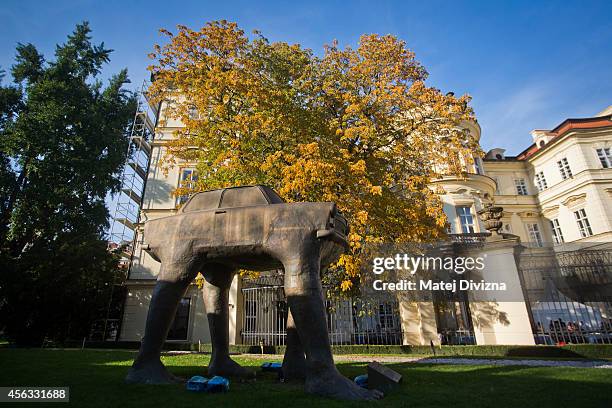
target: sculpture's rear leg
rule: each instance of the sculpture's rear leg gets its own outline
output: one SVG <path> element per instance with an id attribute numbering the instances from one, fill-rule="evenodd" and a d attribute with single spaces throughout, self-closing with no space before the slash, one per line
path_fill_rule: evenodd
<path id="1" fill-rule="evenodd" d="M 199 267 L 190 262 L 176 262 L 174 263 L 162 263 L 157 283 L 152 296 L 147 317 L 144 336 L 139 353 L 127 375 L 126 382 L 133 383 L 160 384 L 178 382 L 183 380 L 168 372 L 159 358 L 171 324 L 174 318 L 179 301 L 184 295 L 187 288 L 197 273 Z"/>
<path id="2" fill-rule="evenodd" d="M 307 361 L 307 371 L 305 387 L 307 392 L 328 397 L 350 400 L 375 399 L 381 398 L 383 394 L 378 391 L 361 388 L 352 381 L 340 374 L 334 365 L 327 327 L 325 306 L 319 272 L 320 264 L 320 243 L 314 239 L 306 237 L 295 248 L 295 256 L 290 251 L 294 248 L 289 248 L 283 261 L 285 269 L 285 292 L 301 343 L 305 349 Z"/>
<path id="3" fill-rule="evenodd" d="M 299 338 L 299 337 L 291 311 L 289 310 L 287 318 L 286 331 L 286 350 L 284 356 L 282 368 L 284 378 L 287 380 L 304 379 L 306 376 L 306 361 L 304 349 Z"/>
<path id="4" fill-rule="evenodd" d="M 255 372 L 242 367 L 230 358 L 229 353 L 229 291 L 235 272 L 231 268 L 218 264 L 209 264 L 204 267 L 203 275 L 205 279 L 203 290 L 203 297 L 208 320 L 212 344 L 212 351 L 211 360 L 208 369 L 209 376 L 218 375 L 228 377 L 234 377 L 251 378 L 255 377 Z"/>

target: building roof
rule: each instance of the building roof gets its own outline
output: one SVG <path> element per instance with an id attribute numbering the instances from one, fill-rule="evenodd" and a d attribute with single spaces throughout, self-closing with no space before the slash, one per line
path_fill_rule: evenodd
<path id="1" fill-rule="evenodd" d="M 595 129 L 608 127 L 612 127 L 612 116 L 595 116 L 597 117 L 585 118 L 568 118 L 548 132 L 552 135 L 551 141 L 555 141 L 560 139 L 573 130 L 582 129 Z M 536 153 L 547 148 L 549 144 L 548 143 L 542 146 L 537 146 L 536 143 L 532 143 L 527 149 L 517 155 L 517 160 L 523 160 L 527 159 Z"/>
<path id="2" fill-rule="evenodd" d="M 545 143 L 536 144 L 535 142 L 528 147 L 516 156 L 506 156 L 500 159 L 493 157 L 494 151 L 500 151 L 499 154 L 503 156 L 504 149 L 495 148 L 490 150 L 485 157 L 484 161 L 522 161 L 526 160 L 537 153 L 548 148 L 551 142 L 557 141 L 565 136 L 574 130 L 581 130 L 596 129 L 612 127 L 612 104 L 592 117 L 584 118 L 568 118 L 551 130 L 539 129 L 532 131 L 532 135 L 538 133 L 546 136 Z"/>

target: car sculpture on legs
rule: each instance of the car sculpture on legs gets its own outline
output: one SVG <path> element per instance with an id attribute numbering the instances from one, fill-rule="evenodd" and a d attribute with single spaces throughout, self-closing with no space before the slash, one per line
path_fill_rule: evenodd
<path id="1" fill-rule="evenodd" d="M 197 193 L 192 196 L 176 215 L 147 221 L 144 226 L 145 251 L 162 264 L 149 308 L 144 336 L 140 350 L 126 378 L 126 382 L 155 384 L 181 381 L 165 369 L 160 359 L 160 354 L 179 302 L 190 284 L 200 271 L 204 277 L 204 296 L 212 343 L 212 353 L 208 375 L 235 376 L 248 376 L 249 372 L 229 358 L 228 299 L 230 284 L 239 269 L 262 271 L 284 268 L 284 287 L 290 312 L 287 323 L 287 348 L 282 369 L 287 378 L 304 377 L 306 392 L 335 398 L 352 400 L 382 398 L 381 392 L 362 388 L 338 372 L 334 364 L 326 321 L 326 313 L 320 275 L 320 269 L 335 261 L 347 247 L 348 224 L 333 202 L 304 202 L 286 203 L 269 187 L 257 185 L 227 188 Z"/>

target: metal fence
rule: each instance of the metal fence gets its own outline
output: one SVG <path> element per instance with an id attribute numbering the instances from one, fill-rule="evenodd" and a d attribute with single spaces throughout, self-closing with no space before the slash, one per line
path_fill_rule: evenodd
<path id="1" fill-rule="evenodd" d="M 349 344 L 392 345 L 401 345 L 403 338 L 399 313 L 399 305 L 396 299 L 363 298 L 357 299 L 331 298 L 326 299 L 327 322 L 331 345 Z M 242 342 L 248 345 L 284 345 L 286 340 L 286 328 L 288 308 L 282 284 L 282 276 L 277 275 L 243 280 L 242 299 L 243 303 Z"/>
<path id="2" fill-rule="evenodd" d="M 265 345 L 285 345 L 287 313 L 287 305 L 284 299 L 284 292 L 282 286 L 258 286 L 260 287 L 242 288 L 243 300 L 243 309 L 242 340 L 243 344 L 254 345 L 258 345 L 262 343 Z"/>
<path id="3" fill-rule="evenodd" d="M 536 344 L 590 343 L 612 344 L 612 244 L 592 244 L 588 246 L 525 248 L 517 258 L 520 277 Z M 326 300 L 328 329 L 331 343 L 335 345 L 348 344 L 380 344 L 397 345 L 402 344 L 404 336 L 402 331 L 398 300 L 395 296 L 381 297 L 337 298 L 328 296 Z M 242 294 L 243 307 L 242 342 L 248 345 L 284 345 L 286 340 L 287 304 L 282 283 L 282 274 L 260 276 L 256 279 L 245 279 Z M 476 344 L 471 317 L 470 306 L 466 293 L 444 293 L 431 297 L 434 305 L 440 343 L 461 345 Z M 473 241 L 461 242 L 470 245 L 479 244 L 480 236 Z"/>
<path id="4" fill-rule="evenodd" d="M 534 337 L 537 344 L 590 343 L 612 344 L 612 251 L 609 244 L 591 244 L 591 247 L 583 247 L 527 249 L 519 258 L 519 268 L 528 305 Z"/>

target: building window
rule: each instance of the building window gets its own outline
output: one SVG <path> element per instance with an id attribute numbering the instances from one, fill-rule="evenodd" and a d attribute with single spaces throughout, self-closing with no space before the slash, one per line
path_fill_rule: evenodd
<path id="1" fill-rule="evenodd" d="M 536 185 L 538 189 L 538 191 L 542 191 L 548 188 L 546 180 L 543 172 L 541 171 L 537 173 L 536 172 L 535 179 Z"/>
<path id="2" fill-rule="evenodd" d="M 202 118 L 197 108 L 198 107 L 191 105 L 188 109 L 188 115 L 189 119 L 194 120 L 199 120 Z"/>
<path id="3" fill-rule="evenodd" d="M 528 193 L 525 181 L 523 178 L 513 180 L 515 181 L 516 190 L 518 195 L 528 195 Z"/>
<path id="4" fill-rule="evenodd" d="M 556 244 L 560 244 L 564 242 L 564 238 L 562 233 L 558 219 L 552 219 L 551 221 L 550 219 L 551 228 L 554 241 Z"/>
<path id="5" fill-rule="evenodd" d="M 396 321 L 396 315 L 394 312 L 393 304 L 390 302 L 383 302 L 379 304 L 379 322 L 380 328 L 384 331 L 388 331 L 393 330 L 397 328 Z"/>
<path id="6" fill-rule="evenodd" d="M 475 233 L 474 224 L 474 220 L 472 215 L 470 206 L 458 206 L 456 210 L 457 210 L 457 214 L 460 220 L 461 227 L 462 233 Z"/>
<path id="7" fill-rule="evenodd" d="M 190 305 L 191 298 L 187 297 L 186 298 L 182 298 L 179 304 L 172 324 L 168 333 L 167 340 L 187 340 L 188 332 L 189 319 Z"/>
<path id="8" fill-rule="evenodd" d="M 568 178 L 572 177 L 572 173 L 567 158 L 563 158 L 557 162 L 561 175 L 562 179 L 564 180 Z"/>
<path id="9" fill-rule="evenodd" d="M 609 148 L 597 148 L 596 151 L 601 164 L 603 168 L 611 168 L 612 166 L 612 160 L 611 149 Z"/>
<path id="10" fill-rule="evenodd" d="M 482 160 L 479 158 L 475 158 L 474 161 L 474 163 L 476 174 L 483 175 L 484 173 L 482 164 Z"/>
<path id="11" fill-rule="evenodd" d="M 527 224 L 527 227 L 529 235 L 530 241 L 534 243 L 539 247 L 543 247 L 543 242 L 539 227 L 537 223 L 530 223 L 532 224 Z"/>
<path id="12" fill-rule="evenodd" d="M 581 237 L 588 237 L 593 235 L 589 220 L 588 219 L 586 213 L 584 209 L 579 210 L 574 212 L 575 218 L 578 225 L 579 230 Z"/>
<path id="13" fill-rule="evenodd" d="M 501 194 L 500 190 L 499 179 L 498 177 L 492 177 L 492 178 L 494 181 L 496 186 L 495 189 L 495 194 Z"/>
<path id="14" fill-rule="evenodd" d="M 195 188 L 195 183 L 198 179 L 198 175 L 196 170 L 192 168 L 182 168 L 178 187 L 187 188 Z M 180 205 L 184 204 L 188 199 L 190 195 L 182 195 L 177 198 L 177 204 Z"/>

